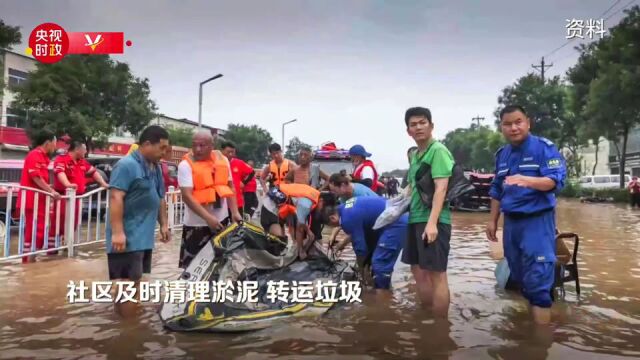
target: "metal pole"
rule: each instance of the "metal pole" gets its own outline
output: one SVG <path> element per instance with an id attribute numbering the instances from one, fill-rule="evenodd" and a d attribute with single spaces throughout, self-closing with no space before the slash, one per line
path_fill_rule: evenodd
<path id="1" fill-rule="evenodd" d="M 200 82 L 199 87 L 199 101 L 198 122 L 198 128 L 199 130 L 202 126 L 202 119 L 201 121 L 202 113 L 202 89 L 205 84 L 211 81 L 219 78 L 223 76 L 222 74 L 218 74 L 204 81 Z"/>
<path id="2" fill-rule="evenodd" d="M 286 153 L 285 136 L 285 125 L 292 123 L 297 121 L 297 119 L 294 119 L 283 123 L 282 126 L 282 148 Z"/>
<path id="3" fill-rule="evenodd" d="M 198 129 L 200 129 L 202 124 L 201 118 L 202 114 L 202 91 L 203 83 L 200 83 L 199 88 L 199 101 L 198 120 Z"/>

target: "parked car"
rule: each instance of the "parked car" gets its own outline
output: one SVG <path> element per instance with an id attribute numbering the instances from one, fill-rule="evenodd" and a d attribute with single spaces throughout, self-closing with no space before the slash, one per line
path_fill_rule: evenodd
<path id="1" fill-rule="evenodd" d="M 584 176 L 580 178 L 579 184 L 582 188 L 589 189 L 600 189 L 615 188 L 619 188 L 620 175 L 592 175 L 588 176 Z M 625 175 L 624 183 L 626 187 L 631 180 L 630 175 Z"/>

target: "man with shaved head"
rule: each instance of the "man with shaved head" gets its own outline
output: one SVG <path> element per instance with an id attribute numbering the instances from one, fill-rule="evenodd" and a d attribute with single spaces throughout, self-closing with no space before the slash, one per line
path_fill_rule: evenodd
<path id="1" fill-rule="evenodd" d="M 214 150 L 214 139 L 211 132 L 202 130 L 193 135 L 191 151 L 184 156 L 178 167 L 178 184 L 186 207 L 183 224 L 182 240 L 179 263 L 179 267 L 186 269 L 198 252 L 206 245 L 207 241 L 221 230 L 231 221 L 242 221 L 236 200 L 229 161 L 220 151 Z"/>

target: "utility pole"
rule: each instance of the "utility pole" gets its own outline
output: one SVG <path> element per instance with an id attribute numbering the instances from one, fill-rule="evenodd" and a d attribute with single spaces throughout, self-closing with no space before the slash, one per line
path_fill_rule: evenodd
<path id="1" fill-rule="evenodd" d="M 477 116 L 473 118 L 472 117 L 472 121 L 475 121 L 477 124 L 478 129 L 480 126 L 480 122 L 485 120 L 485 118 L 478 115 L 479 116 Z"/>
<path id="2" fill-rule="evenodd" d="M 545 60 L 542 56 L 540 65 L 532 65 L 533 68 L 540 71 L 543 84 L 544 84 L 545 80 L 545 69 L 553 66 L 553 63 L 549 64 L 545 64 Z"/>

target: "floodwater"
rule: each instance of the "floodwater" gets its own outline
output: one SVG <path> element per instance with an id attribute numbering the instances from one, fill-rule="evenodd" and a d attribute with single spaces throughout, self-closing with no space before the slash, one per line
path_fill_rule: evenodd
<path id="1" fill-rule="evenodd" d="M 153 304 L 146 304 L 136 320 L 120 321 L 109 304 L 70 304 L 66 302 L 67 282 L 106 280 L 107 276 L 106 258 L 102 247 L 80 250 L 80 255 L 73 259 L 48 259 L 29 265 L 4 265 L 0 267 L 0 359 L 19 358 L 47 359 L 52 358 L 186 358 L 255 359 L 274 358 L 297 359 L 389 359 L 393 358 L 446 359 L 540 359 L 547 358 L 612 359 L 640 357 L 640 211 L 630 211 L 625 205 L 584 204 L 574 201 L 561 201 L 558 212 L 558 225 L 561 231 L 578 233 L 580 237 L 579 263 L 582 293 L 578 300 L 573 285 L 567 284 L 567 297 L 553 305 L 553 326 L 537 328 L 530 321 L 526 303 L 519 295 L 496 289 L 493 271 L 497 262 L 490 257 L 483 231 L 488 214 L 455 213 L 449 275 L 452 298 L 448 322 L 434 321 L 430 314 L 417 309 L 413 282 L 408 267 L 399 262 L 393 277 L 394 294 L 388 303 L 379 303 L 374 296 L 364 296 L 364 304 L 346 305 L 332 309 L 322 317 L 291 320 L 261 331 L 239 334 L 196 334 L 167 332 L 162 326 Z M 167 245 L 159 244 L 153 258 L 153 271 L 149 279 L 174 279 L 178 277 L 177 260 L 179 238 Z"/>

